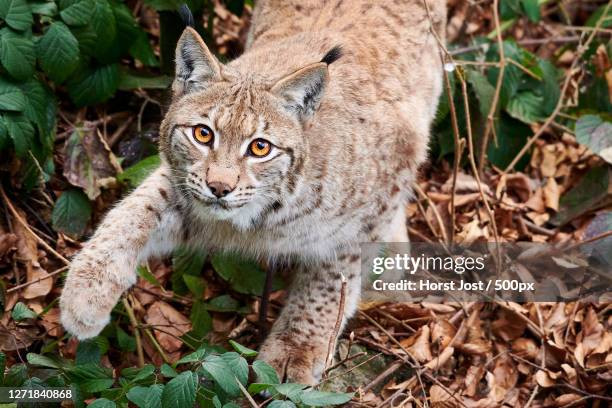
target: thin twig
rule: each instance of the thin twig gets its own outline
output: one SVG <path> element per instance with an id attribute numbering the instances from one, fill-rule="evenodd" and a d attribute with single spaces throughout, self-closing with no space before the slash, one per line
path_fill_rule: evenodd
<path id="1" fill-rule="evenodd" d="M 138 328 L 138 323 L 134 311 L 127 298 L 127 296 L 122 297 L 122 302 L 127 312 L 135 339 L 136 343 L 137 354 L 138 360 L 138 366 L 143 367 L 145 363 L 142 343 L 139 329 Z"/>
<path id="2" fill-rule="evenodd" d="M 11 293 L 18 290 L 22 289 L 31 285 L 42 281 L 48 279 L 65 271 L 68 270 L 68 266 L 64 266 L 64 267 L 58 269 L 54 271 L 43 277 L 38 278 L 38 279 L 21 284 L 11 288 L 6 291 L 6 293 Z"/>
<path id="3" fill-rule="evenodd" d="M 487 122 L 480 147 L 478 162 L 478 175 L 482 175 L 486 159 L 486 154 L 490 136 L 494 128 L 496 114 L 505 72 L 506 63 L 503 40 L 500 28 L 499 11 L 499 0 L 494 0 L 493 9 L 494 21 L 499 57 L 499 69 L 495 91 L 489 112 L 487 118 Z"/>
<path id="4" fill-rule="evenodd" d="M 18 222 L 22 225 L 25 230 L 29 232 L 36 241 L 40 243 L 43 247 L 57 258 L 63 262 L 67 265 L 71 264 L 67 259 L 60 254 L 49 245 L 41 238 L 30 228 L 28 224 L 21 216 L 17 211 L 10 201 L 6 195 L 2 185 L 0 183 L 0 194 L 10 211 Z"/>
<path id="5" fill-rule="evenodd" d="M 252 397 L 247 391 L 237 377 L 234 376 L 236 382 L 239 388 L 250 404 L 253 408 L 257 408 L 259 407 Z"/>
<path id="6" fill-rule="evenodd" d="M 332 364 L 333 358 L 336 342 L 341 326 L 344 317 L 345 299 L 346 297 L 347 281 L 344 275 L 341 272 L 341 279 L 340 298 L 338 314 L 336 320 L 334 327 L 329 339 L 324 372 L 327 372 L 328 367 Z"/>

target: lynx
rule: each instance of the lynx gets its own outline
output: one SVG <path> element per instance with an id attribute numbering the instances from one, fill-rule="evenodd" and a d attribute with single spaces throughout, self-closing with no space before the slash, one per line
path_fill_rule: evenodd
<path id="1" fill-rule="evenodd" d="M 273 366 L 284 379 L 312 385 L 321 377 L 330 340 L 336 331 L 343 278 L 346 282 L 342 324 L 357 310 L 360 288 L 360 242 L 407 242 L 405 207 L 418 166 L 425 160 L 430 127 L 441 91 L 442 67 L 438 43 L 444 36 L 446 12 L 444 0 L 291 0 L 258 0 L 255 9 L 244 55 L 228 63 L 220 63 L 193 29 L 185 28 L 176 49 L 176 75 L 172 87 L 172 102 L 160 128 L 161 166 L 109 213 L 73 261 L 61 297 L 61 319 L 65 328 L 81 340 L 97 335 L 109 321 L 111 311 L 122 294 L 137 281 L 136 266 L 150 258 L 166 255 L 180 244 L 207 251 L 235 251 L 260 260 L 286 261 L 299 264 L 284 308 L 260 350 L 259 357 Z"/>

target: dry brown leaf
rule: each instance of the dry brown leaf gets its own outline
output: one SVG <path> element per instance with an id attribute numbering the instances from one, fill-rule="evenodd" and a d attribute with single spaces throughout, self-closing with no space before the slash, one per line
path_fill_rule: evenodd
<path id="1" fill-rule="evenodd" d="M 413 345 L 409 349 L 409 350 L 417 360 L 421 363 L 427 362 L 433 359 L 430 346 L 430 330 L 428 326 L 424 324 L 421 328 L 417 334 Z"/>
<path id="2" fill-rule="evenodd" d="M 490 389 L 489 394 L 490 397 L 497 401 L 501 401 L 505 399 L 508 392 L 516 386 L 518 379 L 518 372 L 513 361 L 505 350 L 505 346 L 497 343 L 496 348 L 499 356 L 495 361 L 495 366 L 493 370 L 493 385 Z"/>
<path id="3" fill-rule="evenodd" d="M 465 389 L 462 395 L 466 395 L 470 397 L 475 397 L 480 382 L 484 377 L 485 373 L 485 369 L 483 364 L 479 364 L 470 366 L 466 373 L 465 378 Z"/>
<path id="4" fill-rule="evenodd" d="M 37 242 L 30 232 L 25 229 L 20 222 L 14 222 L 13 227 L 17 240 L 17 254 L 20 260 L 25 263 L 26 269 L 26 282 L 33 282 L 49 275 L 46 271 L 40 267 L 38 256 Z M 21 296 L 26 299 L 31 299 L 42 296 L 46 296 L 51 290 L 53 286 L 53 279 L 43 279 L 38 282 L 31 284 L 24 289 Z M 21 218 L 25 220 L 25 215 L 22 211 L 17 210 L 20 214 Z"/>
<path id="5" fill-rule="evenodd" d="M 63 328 L 60 322 L 60 309 L 56 307 L 51 309 L 46 313 L 42 317 L 41 323 L 46 330 L 48 335 L 52 337 L 60 337 L 63 333 Z"/>
<path id="6" fill-rule="evenodd" d="M 546 371 L 542 370 L 538 370 L 535 375 L 535 379 L 538 384 L 543 388 L 547 388 L 551 387 L 555 385 L 555 381 L 551 378 L 550 377 Z"/>
<path id="7" fill-rule="evenodd" d="M 460 346 L 466 353 L 481 355 L 485 354 L 491 351 L 491 346 L 482 329 L 482 323 L 480 317 L 480 311 L 476 308 L 470 316 L 467 322 L 467 335 L 466 342 Z"/>
<path id="8" fill-rule="evenodd" d="M 161 301 L 157 301 L 148 308 L 145 320 L 149 325 L 153 326 L 155 336 L 164 350 L 171 353 L 179 350 L 183 344 L 180 337 L 191 330 L 191 324 L 188 318 L 183 315 L 166 302 Z M 159 330 L 154 329 L 159 326 Z"/>
<path id="9" fill-rule="evenodd" d="M 515 354 L 524 359 L 532 361 L 536 358 L 538 354 L 539 348 L 535 341 L 531 339 L 522 337 L 515 340 L 512 344 L 512 350 Z"/>
<path id="10" fill-rule="evenodd" d="M 448 391 L 442 387 L 438 385 L 433 385 L 429 391 L 430 396 L 430 400 L 432 408 L 453 408 L 461 406 L 458 401 L 458 397 L 452 394 Z"/>
<path id="11" fill-rule="evenodd" d="M 555 173 L 556 173 L 557 155 L 556 149 L 554 145 L 545 145 L 540 151 L 542 155 L 541 162 L 539 167 L 542 177 L 554 177 Z"/>
<path id="12" fill-rule="evenodd" d="M 558 211 L 559 207 L 559 203 L 561 192 L 561 190 L 558 185 L 556 181 L 553 177 L 549 177 L 546 182 L 543 188 L 543 194 L 545 205 L 546 207 L 555 211 Z"/>
<path id="13" fill-rule="evenodd" d="M 457 330 L 448 320 L 444 319 L 438 319 L 434 322 L 431 333 L 432 343 L 437 343 L 440 349 L 442 349 L 448 346 L 456 334 Z"/>
<path id="14" fill-rule="evenodd" d="M 15 234 L 11 233 L 2 233 L 0 236 L 0 258 L 4 257 L 9 251 L 14 251 L 17 247 L 17 242 L 18 238 Z"/>
<path id="15" fill-rule="evenodd" d="M 496 335 L 506 341 L 510 341 L 518 338 L 523 335 L 524 332 L 527 325 L 524 319 L 519 318 L 516 314 L 502 308 L 498 313 L 498 318 L 492 324 L 491 328 Z"/>

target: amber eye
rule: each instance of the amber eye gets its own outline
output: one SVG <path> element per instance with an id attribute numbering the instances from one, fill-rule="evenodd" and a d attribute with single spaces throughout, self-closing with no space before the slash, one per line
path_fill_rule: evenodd
<path id="1" fill-rule="evenodd" d="M 270 153 L 272 147 L 271 143 L 263 139 L 256 139 L 251 142 L 249 149 L 250 154 L 256 157 L 264 157 Z"/>
<path id="2" fill-rule="evenodd" d="M 193 136 L 196 141 L 201 144 L 207 145 L 212 144 L 214 138 L 214 134 L 212 130 L 208 126 L 204 125 L 198 125 L 193 128 Z"/>

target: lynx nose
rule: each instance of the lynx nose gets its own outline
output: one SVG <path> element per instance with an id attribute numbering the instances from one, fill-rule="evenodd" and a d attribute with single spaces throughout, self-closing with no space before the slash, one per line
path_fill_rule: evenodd
<path id="1" fill-rule="evenodd" d="M 207 183 L 208 187 L 213 194 L 218 198 L 221 198 L 229 194 L 234 188 L 229 186 L 228 184 L 221 182 L 215 182 L 217 181 L 213 182 Z"/>

